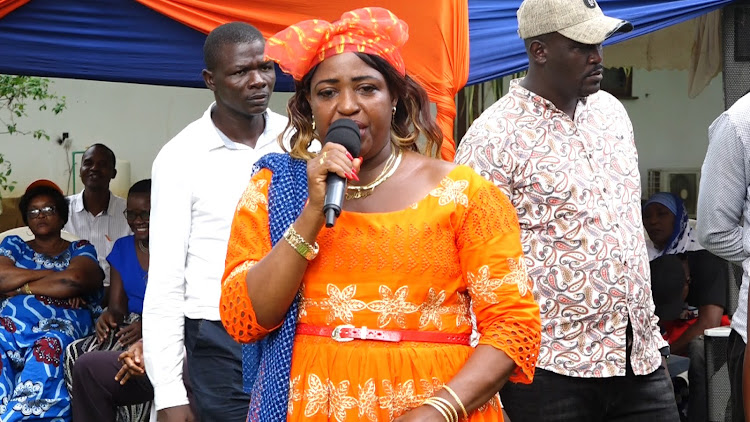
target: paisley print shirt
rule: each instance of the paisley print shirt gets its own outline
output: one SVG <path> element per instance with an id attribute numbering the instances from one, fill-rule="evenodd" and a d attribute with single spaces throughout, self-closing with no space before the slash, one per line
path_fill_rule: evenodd
<path id="1" fill-rule="evenodd" d="M 473 124 L 459 145 L 455 162 L 468 165 L 497 186 L 508 196 L 518 213 L 525 263 L 533 283 L 534 296 L 540 306 L 542 325 L 542 342 L 537 367 L 567 376 L 582 377 L 624 376 L 626 372 L 626 333 L 628 324 L 632 325 L 633 339 L 630 359 L 635 375 L 652 373 L 661 363 L 659 348 L 666 344 L 659 334 L 650 285 L 650 272 L 643 231 L 640 204 L 640 179 L 632 126 L 624 107 L 611 95 L 602 91 L 579 101 L 573 120 L 549 101 L 525 89 L 516 80 L 511 82 L 510 92 L 483 113 Z"/>

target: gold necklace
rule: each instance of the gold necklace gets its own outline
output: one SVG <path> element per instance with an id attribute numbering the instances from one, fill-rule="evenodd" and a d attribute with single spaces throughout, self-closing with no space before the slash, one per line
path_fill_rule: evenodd
<path id="1" fill-rule="evenodd" d="M 394 174 L 400 164 L 403 154 L 402 150 L 398 147 L 396 154 L 391 156 L 384 167 L 383 171 L 381 173 L 373 182 L 363 186 L 347 186 L 347 192 L 345 192 L 345 198 L 348 200 L 353 200 L 368 197 L 374 192 L 375 188 L 383 183 Z"/>
<path id="2" fill-rule="evenodd" d="M 137 241 L 138 246 L 141 251 L 142 252 L 148 255 L 149 254 L 149 250 L 148 247 L 143 246 L 143 245 L 142 241 Z"/>
<path id="3" fill-rule="evenodd" d="M 372 187 L 372 185 L 382 178 L 390 169 L 393 164 L 398 153 L 395 147 L 393 147 L 385 164 L 381 172 L 373 181 L 366 185 L 358 186 L 351 186 L 351 190 L 366 190 Z"/>

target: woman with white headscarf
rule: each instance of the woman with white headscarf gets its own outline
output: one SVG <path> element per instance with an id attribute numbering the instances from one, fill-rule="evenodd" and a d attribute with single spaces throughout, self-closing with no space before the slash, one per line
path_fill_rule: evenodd
<path id="1" fill-rule="evenodd" d="M 689 223 L 686 209 L 682 200 L 672 193 L 660 192 L 650 197 L 643 208 L 643 221 L 650 240 L 646 242 L 651 265 L 652 289 L 657 315 L 660 319 L 660 325 L 673 353 L 690 357 L 689 382 L 691 388 L 688 409 L 689 421 L 707 421 L 704 367 L 705 361 L 703 341 L 701 335 L 706 329 L 729 324 L 729 319 L 723 314 L 726 307 L 727 275 L 728 267 L 727 263 L 704 249 L 697 241 L 694 230 Z"/>

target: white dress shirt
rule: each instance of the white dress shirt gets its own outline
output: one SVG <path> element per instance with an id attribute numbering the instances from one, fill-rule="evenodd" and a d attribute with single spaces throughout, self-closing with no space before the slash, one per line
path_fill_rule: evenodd
<path id="1" fill-rule="evenodd" d="M 110 266 L 106 259 L 111 251 L 115 241 L 122 237 L 132 234 L 124 214 L 126 207 L 126 200 L 111 193 L 107 209 L 96 216 L 92 215 L 89 211 L 84 208 L 83 192 L 67 197 L 69 205 L 69 218 L 64 230 L 93 244 L 96 250 L 99 264 L 105 273 L 104 286 L 110 286 Z"/>
<path id="2" fill-rule="evenodd" d="M 146 369 L 154 388 L 154 402 L 157 410 L 187 404 L 187 397 L 182 378 L 184 351 L 184 317 L 220 321 L 219 306 L 222 279 L 230 230 L 236 206 L 250 179 L 253 164 L 266 153 L 282 151 L 276 139 L 286 126 L 287 118 L 269 110 L 265 112 L 266 126 L 254 149 L 232 141 L 218 130 L 211 119 L 212 104 L 201 118 L 191 123 L 162 148 L 154 161 L 152 169 L 152 193 L 150 229 L 150 257 L 149 280 L 144 301 L 143 324 L 144 352 Z"/>

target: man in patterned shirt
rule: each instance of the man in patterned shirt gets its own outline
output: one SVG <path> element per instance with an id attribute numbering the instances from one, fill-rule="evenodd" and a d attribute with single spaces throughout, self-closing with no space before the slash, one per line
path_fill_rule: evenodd
<path id="1" fill-rule="evenodd" d="M 528 385 L 506 384 L 500 395 L 512 422 L 561 421 L 680 421 L 663 355 L 668 355 L 668 344 L 662 339 L 655 316 L 640 206 L 640 179 L 632 127 L 625 109 L 613 96 L 600 90 L 603 69 L 601 43 L 612 34 L 631 30 L 631 23 L 605 16 L 594 0 L 525 0 L 518 10 L 519 35 L 524 39 L 530 64 L 527 77 L 511 82 L 510 92 L 477 118 L 458 147 L 456 162 L 469 165 L 500 188 L 508 196 L 518 211 L 525 260 L 542 317 L 542 342 L 533 384 Z"/>
<path id="2" fill-rule="evenodd" d="M 750 160 L 750 90 L 709 126 L 709 144 L 702 168 L 698 204 L 697 230 L 700 243 L 713 254 L 742 266 L 744 270 L 737 309 L 733 315 L 727 349 L 727 359 L 731 390 L 732 413 L 734 421 L 750 420 L 749 402 L 742 403 L 750 396 L 750 391 L 743 391 L 743 361 L 748 365 L 745 359 L 747 345 L 748 319 L 748 287 L 750 283 L 750 255 L 746 246 L 750 227 L 750 198 L 748 194 L 750 187 L 750 168 L 747 164 Z M 750 375 L 750 368 L 746 368 L 745 372 Z"/>

